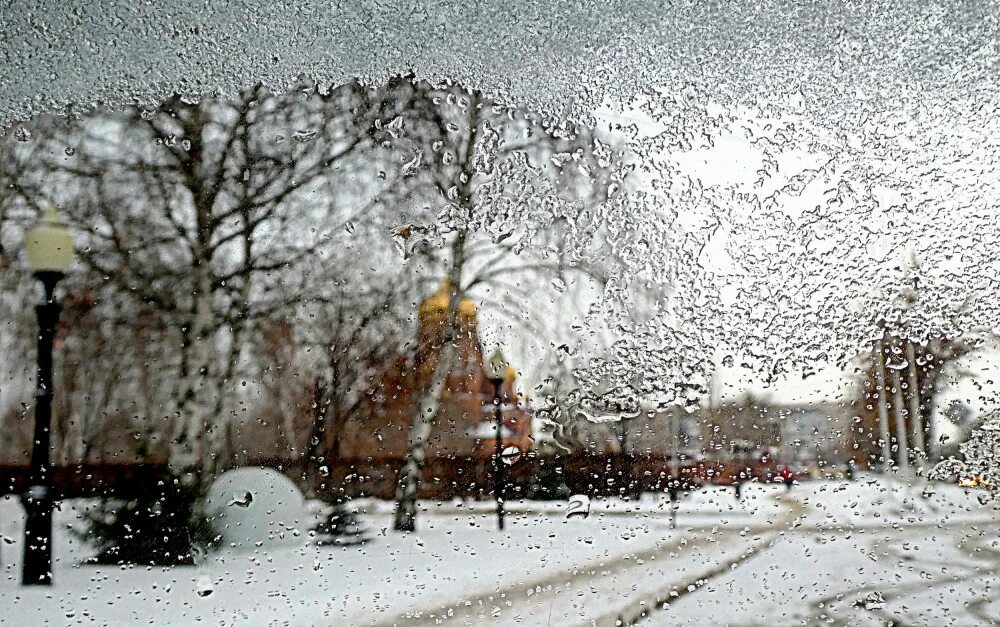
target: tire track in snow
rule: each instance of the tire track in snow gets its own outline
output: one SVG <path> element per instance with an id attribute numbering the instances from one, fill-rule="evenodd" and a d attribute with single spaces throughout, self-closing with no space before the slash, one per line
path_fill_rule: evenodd
<path id="1" fill-rule="evenodd" d="M 737 568 L 744 562 L 763 551 L 773 546 L 779 535 L 780 529 L 772 529 L 765 532 L 767 537 L 755 542 L 751 546 L 735 557 L 724 560 L 694 577 L 682 582 L 664 585 L 631 601 L 625 608 L 607 614 L 589 624 L 599 627 L 616 627 L 633 625 L 648 617 L 668 604 L 700 589 L 712 580 Z M 781 521 L 776 524 L 780 527 L 790 527 L 803 518 L 808 508 L 793 498 L 779 495 L 776 499 L 789 507 L 783 515 Z"/>
<path id="2" fill-rule="evenodd" d="M 893 545 L 886 547 L 890 557 L 898 562 L 911 562 L 915 566 L 941 567 L 946 566 L 956 571 L 904 584 L 867 583 L 860 586 L 843 588 L 810 603 L 811 614 L 809 624 L 825 624 L 837 627 L 847 627 L 857 623 L 856 615 L 835 616 L 837 604 L 860 598 L 864 593 L 881 592 L 884 604 L 869 608 L 857 601 L 853 606 L 876 617 L 885 624 L 909 624 L 909 617 L 897 615 L 888 608 L 891 602 L 904 600 L 915 595 L 926 594 L 929 590 L 942 586 L 963 583 L 972 584 L 985 575 L 996 573 L 1000 558 L 995 548 L 985 543 L 990 538 L 980 531 L 977 536 L 969 533 L 969 529 L 977 529 L 975 524 L 964 521 L 949 526 L 959 527 L 965 535 L 956 545 L 957 550 L 973 549 L 984 554 L 981 559 L 988 563 L 965 563 L 950 561 L 942 563 L 914 559 Z M 965 604 L 965 609 L 974 619 L 973 623 L 996 624 L 996 617 L 987 616 L 982 607 L 992 599 L 988 597 L 982 597 Z M 940 528 L 940 525 L 928 523 L 908 526 L 900 530 L 906 532 L 919 531 L 926 528 Z M 1000 524 L 996 520 L 976 521 L 979 525 L 992 527 L 995 532 Z"/>
<path id="3" fill-rule="evenodd" d="M 446 624 L 468 625 L 515 621 L 531 616 L 530 624 L 565 624 L 565 614 L 553 615 L 556 607 L 575 609 L 579 613 L 581 604 L 597 601 L 603 605 L 594 614 L 597 618 L 586 619 L 581 624 L 590 625 L 631 624 L 659 605 L 650 602 L 685 595 L 692 585 L 696 589 L 709 579 L 743 561 L 774 540 L 770 536 L 800 518 L 807 509 L 797 500 L 778 495 L 777 500 L 785 506 L 785 511 L 767 526 L 748 527 L 747 535 L 767 534 L 768 538 L 759 541 L 752 537 L 742 538 L 738 530 L 713 527 L 690 527 L 681 536 L 655 548 L 596 561 L 584 566 L 541 577 L 499 590 L 428 608 L 412 610 L 387 621 L 374 623 L 379 626 L 420 626 Z M 719 553 L 704 561 L 712 564 L 734 552 L 733 544 L 738 544 L 739 556 L 696 576 L 659 584 L 649 579 L 657 573 L 668 578 L 667 572 L 655 573 L 656 569 L 677 573 L 689 566 L 692 552 Z M 653 588 L 633 586 L 630 591 L 622 592 L 622 582 L 652 582 Z M 625 602 L 610 612 L 601 611 L 616 600 Z"/>

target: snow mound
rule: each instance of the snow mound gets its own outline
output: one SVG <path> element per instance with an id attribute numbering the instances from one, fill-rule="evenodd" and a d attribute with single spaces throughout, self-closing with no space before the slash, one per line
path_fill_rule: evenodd
<path id="1" fill-rule="evenodd" d="M 226 545 L 236 548 L 251 550 L 258 547 L 301 543 L 304 539 L 303 529 L 307 524 L 308 515 L 303 496 L 292 480 L 271 468 L 247 467 L 228 471 L 215 480 L 207 493 L 205 510 L 217 532 L 221 534 Z"/>

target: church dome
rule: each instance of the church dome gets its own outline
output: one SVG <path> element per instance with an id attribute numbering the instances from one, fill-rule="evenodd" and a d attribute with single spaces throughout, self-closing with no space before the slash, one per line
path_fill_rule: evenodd
<path id="1" fill-rule="evenodd" d="M 443 319 L 448 306 L 450 285 L 449 281 L 445 280 L 434 293 L 427 298 L 419 305 L 418 313 L 420 320 L 436 319 Z M 461 319 L 475 319 L 477 312 L 477 307 L 475 303 L 469 299 L 462 299 L 457 310 Z"/>

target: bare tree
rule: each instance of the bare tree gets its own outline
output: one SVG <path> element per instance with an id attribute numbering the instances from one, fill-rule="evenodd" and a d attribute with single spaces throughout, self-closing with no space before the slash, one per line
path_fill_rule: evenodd
<path id="1" fill-rule="evenodd" d="M 422 185 L 414 186 L 409 193 L 424 200 L 434 214 L 396 231 L 406 252 L 436 258 L 438 252 L 427 243 L 449 239 L 440 260 L 449 295 L 439 346 L 431 346 L 435 361 L 428 385 L 421 392 L 411 424 L 406 456 L 398 477 L 394 530 L 414 531 L 416 522 L 416 504 L 425 449 L 456 352 L 457 314 L 460 301 L 473 289 L 486 285 L 517 291 L 517 285 L 504 284 L 503 279 L 521 272 L 562 272 L 572 265 L 549 259 L 530 264 L 511 259 L 528 242 L 539 243 L 553 228 L 560 211 L 554 207 L 539 223 L 514 222 L 514 209 L 530 202 L 564 203 L 562 207 L 579 205 L 602 188 L 601 169 L 593 158 L 595 143 L 592 137 L 581 129 L 568 130 L 549 126 L 537 115 L 504 107 L 457 85 L 438 87 L 414 82 L 414 102 L 424 103 L 404 131 L 414 147 L 414 176 Z"/>
<path id="2" fill-rule="evenodd" d="M 976 350 L 982 341 L 977 337 L 953 338 L 943 336 L 931 337 L 922 343 L 911 339 L 903 330 L 889 326 L 886 330 L 882 340 L 877 343 L 860 376 L 864 396 L 854 403 L 862 419 L 855 436 L 858 452 L 866 457 L 862 461 L 872 464 L 879 462 L 887 468 L 894 463 L 903 470 L 930 455 L 935 436 L 931 419 L 942 388 L 942 374 L 948 365 Z"/>
<path id="3" fill-rule="evenodd" d="M 354 417 L 373 392 L 372 381 L 378 381 L 408 344 L 410 306 L 416 284 L 405 272 L 387 273 L 383 276 L 366 275 L 360 267 L 349 268 L 327 301 L 307 303 L 302 314 L 313 318 L 313 323 L 304 329 L 299 342 L 310 349 L 311 358 L 303 370 L 310 373 L 311 417 L 303 465 L 304 482 L 311 491 L 322 485 L 331 465 L 342 456 L 342 434 L 349 420 Z"/>
<path id="4" fill-rule="evenodd" d="M 175 96 L 155 109 L 134 109 L 118 115 L 97 116 L 81 121 L 42 119 L 34 126 L 31 146 L 15 166 L 9 195 L 25 209 L 53 202 L 61 205 L 77 234 L 80 257 L 89 270 L 140 306 L 155 309 L 169 325 L 167 341 L 175 348 L 169 362 L 157 364 L 173 390 L 171 464 L 177 472 L 213 464 L 224 425 L 224 406 L 243 356 L 244 337 L 258 321 L 288 313 L 311 290 L 310 277 L 303 264 L 314 258 L 335 255 L 339 241 L 348 236 L 344 227 L 373 210 L 382 189 L 402 187 L 394 139 L 400 115 L 408 110 L 406 81 L 393 81 L 374 89 L 352 82 L 324 92 L 305 82 L 280 95 L 258 86 L 247 90 L 234 100 L 206 99 L 196 104 Z"/>

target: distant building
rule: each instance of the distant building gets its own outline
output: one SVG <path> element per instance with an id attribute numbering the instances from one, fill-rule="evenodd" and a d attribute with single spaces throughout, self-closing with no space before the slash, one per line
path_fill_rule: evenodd
<path id="1" fill-rule="evenodd" d="M 852 414 L 850 404 L 824 402 L 796 404 L 776 404 L 749 396 L 734 401 L 724 402 L 713 408 L 700 409 L 703 437 L 706 453 L 724 459 L 745 450 L 768 452 L 780 462 L 813 465 L 842 464 L 848 459 L 848 443 Z"/>
<path id="2" fill-rule="evenodd" d="M 747 396 L 736 400 L 721 402 L 712 407 L 702 407 L 691 413 L 680 407 L 673 407 L 614 422 L 574 425 L 575 438 L 585 450 L 601 453 L 626 452 L 635 455 L 669 456 L 673 447 L 672 430 L 677 428 L 677 445 L 682 458 L 691 460 L 703 458 L 723 462 L 738 461 L 756 453 L 766 453 L 777 461 L 810 465 L 841 464 L 849 458 L 848 443 L 853 416 L 851 404 L 837 403 L 775 404 L 765 400 Z"/>
<path id="3" fill-rule="evenodd" d="M 839 465 L 847 462 L 851 458 L 850 443 L 850 430 L 854 420 L 853 407 L 848 403 L 836 403 L 832 402 L 785 406 L 781 422 L 781 458 L 787 461 L 811 465 L 834 464 Z"/>

